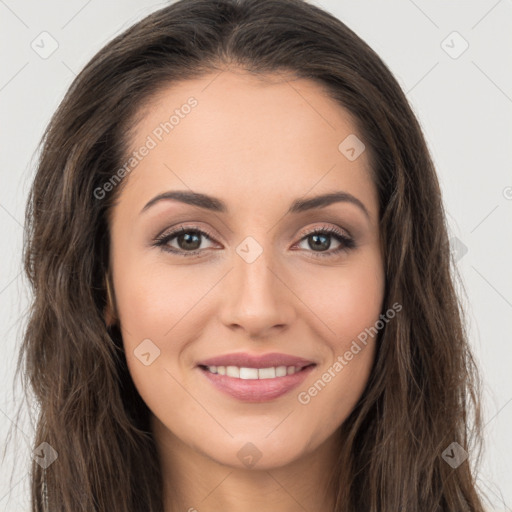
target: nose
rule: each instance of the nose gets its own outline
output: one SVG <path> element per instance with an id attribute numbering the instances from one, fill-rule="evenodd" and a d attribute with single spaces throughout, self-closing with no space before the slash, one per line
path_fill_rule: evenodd
<path id="1" fill-rule="evenodd" d="M 226 277 L 222 292 L 223 296 L 220 316 L 222 321 L 229 329 L 244 331 L 246 336 L 252 339 L 260 339 L 267 338 L 279 331 L 287 329 L 292 323 L 296 314 L 294 303 L 296 299 L 284 273 L 269 255 L 270 251 L 263 251 L 255 261 L 249 263 L 237 254 L 234 255 L 234 267 Z"/>

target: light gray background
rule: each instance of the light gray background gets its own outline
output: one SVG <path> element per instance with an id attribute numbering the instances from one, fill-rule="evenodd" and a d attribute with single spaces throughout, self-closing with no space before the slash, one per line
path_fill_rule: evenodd
<path id="1" fill-rule="evenodd" d="M 425 132 L 440 178 L 453 242 L 458 251 L 458 263 L 468 298 L 467 306 L 471 342 L 483 376 L 486 446 L 478 483 L 490 498 L 489 511 L 512 511 L 511 437 L 512 413 L 511 340 L 510 331 L 512 307 L 511 234 L 512 200 L 512 71 L 511 66 L 512 0 L 455 1 L 399 0 L 323 0 L 312 2 L 337 16 L 372 46 L 390 68 L 407 94 Z M 20 398 L 19 385 L 13 402 L 13 370 L 28 305 L 28 291 L 21 269 L 22 229 L 26 197 L 36 162 L 35 149 L 46 125 L 75 75 L 104 44 L 136 21 L 166 4 L 148 0 L 119 0 L 103 3 L 98 0 L 38 1 L 0 0 L 0 36 L 3 50 L 0 67 L 1 148 L 0 235 L 2 242 L 0 284 L 0 327 L 2 347 L 0 362 L 0 436 L 3 441 L 14 419 L 15 406 Z M 1 466 L 0 491 L 0 510 L 28 511 L 28 466 L 30 462 L 29 440 L 32 432 L 28 422 L 22 420 L 16 427 L 17 438 L 6 443 L 7 455 Z M 56 52 L 44 59 L 30 47 L 46 37 L 45 49 L 51 48 L 48 36 L 39 36 L 45 30 L 59 43 Z M 453 58 L 465 47 L 464 39 L 470 46 L 459 57 Z"/>

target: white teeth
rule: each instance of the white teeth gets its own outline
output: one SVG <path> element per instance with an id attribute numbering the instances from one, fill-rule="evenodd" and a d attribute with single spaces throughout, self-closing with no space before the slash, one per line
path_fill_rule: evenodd
<path id="1" fill-rule="evenodd" d="M 240 367 L 239 375 L 240 379 L 258 379 L 259 377 L 259 372 L 257 368 L 248 368 L 242 367 L 241 369 Z"/>
<path id="2" fill-rule="evenodd" d="M 207 370 L 212 373 L 221 375 L 225 375 L 233 378 L 237 378 L 245 380 L 267 379 L 291 375 L 301 370 L 301 368 L 293 366 L 284 366 L 261 368 L 252 368 L 232 366 L 208 366 Z"/>
<path id="3" fill-rule="evenodd" d="M 282 377 L 287 375 L 287 367 L 285 366 L 280 366 L 276 368 L 276 377 Z"/>
<path id="4" fill-rule="evenodd" d="M 239 368 L 235 366 L 227 366 L 226 369 L 226 375 L 230 377 L 236 378 L 240 378 L 240 368 Z"/>
<path id="5" fill-rule="evenodd" d="M 258 370 L 258 373 L 259 379 L 263 379 L 274 378 L 276 377 L 276 371 L 274 367 L 271 367 L 267 368 L 262 368 Z"/>

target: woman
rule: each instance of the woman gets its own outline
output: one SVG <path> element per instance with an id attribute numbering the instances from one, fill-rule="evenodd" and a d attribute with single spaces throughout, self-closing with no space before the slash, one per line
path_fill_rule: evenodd
<path id="1" fill-rule="evenodd" d="M 440 189 L 421 129 L 394 77 L 375 53 L 337 18 L 302 0 L 181 0 L 143 19 L 104 47 L 76 78 L 47 129 L 27 211 L 26 270 L 34 289 L 34 303 L 21 354 L 27 381 L 40 404 L 32 478 L 33 510 L 164 511 L 186 510 L 483 511 L 467 456 L 477 459 L 481 425 L 477 376 L 451 274 L 449 246 Z"/>

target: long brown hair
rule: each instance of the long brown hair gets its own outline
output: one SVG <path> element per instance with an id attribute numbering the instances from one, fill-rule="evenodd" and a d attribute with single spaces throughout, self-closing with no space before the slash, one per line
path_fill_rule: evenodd
<path id="1" fill-rule="evenodd" d="M 28 201 L 24 263 L 34 296 L 17 368 L 23 367 L 23 385 L 39 405 L 34 448 L 46 441 L 59 455 L 46 469 L 34 461 L 31 468 L 32 510 L 71 511 L 162 512 L 162 482 L 156 449 L 149 424 L 149 410 L 136 390 L 128 372 L 119 326 L 107 327 L 104 316 L 109 255 L 109 213 L 121 189 L 120 185 L 100 199 L 96 192 L 126 163 L 132 127 L 155 93 L 173 83 L 238 66 L 257 75 L 282 72 L 314 81 L 353 115 L 371 153 L 373 178 L 379 194 L 380 229 L 385 259 L 386 285 L 383 312 L 396 302 L 402 305 L 401 313 L 380 332 L 374 366 L 363 395 L 340 429 L 346 444 L 331 477 L 337 512 L 424 511 L 484 511 L 469 460 L 480 458 L 481 430 L 479 379 L 467 339 L 463 311 L 455 289 L 456 272 L 450 251 L 440 187 L 420 126 L 395 78 L 374 51 L 336 17 L 303 0 L 181 0 L 153 13 L 124 32 L 98 52 L 75 79 L 44 133 L 38 167 Z M 454 468 L 443 454 L 456 441 L 471 457 Z"/>

